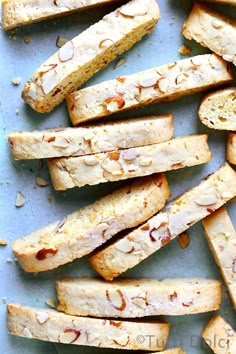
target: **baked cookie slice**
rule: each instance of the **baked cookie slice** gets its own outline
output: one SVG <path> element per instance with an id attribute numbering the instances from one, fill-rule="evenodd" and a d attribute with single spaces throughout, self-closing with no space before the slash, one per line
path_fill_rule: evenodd
<path id="1" fill-rule="evenodd" d="M 225 283 L 231 297 L 232 302 L 236 311 L 236 233 L 233 225 L 227 212 L 226 208 L 221 208 L 214 213 L 203 220 L 203 225 L 205 230 L 205 234 L 210 248 L 212 252 L 216 262 L 220 270 Z"/>
<path id="2" fill-rule="evenodd" d="M 155 0 L 131 0 L 131 1 L 105 16 L 102 20 L 93 25 L 63 46 L 37 69 L 30 79 L 25 85 L 22 94 L 22 98 L 35 110 L 39 112 L 49 112 L 62 101 L 71 92 L 75 90 L 99 70 L 103 68 L 118 55 L 127 50 L 138 41 L 146 34 L 151 32 L 160 17 L 160 13 L 159 8 Z"/>
<path id="3" fill-rule="evenodd" d="M 76 157 L 48 159 L 48 164 L 53 186 L 57 190 L 63 190 L 75 187 L 81 187 L 85 185 L 94 185 L 105 182 L 122 180 L 134 177 L 138 177 L 160 172 L 182 168 L 188 166 L 193 166 L 208 162 L 211 158 L 211 153 L 207 141 L 207 135 L 194 135 L 181 138 L 176 138 L 166 142 L 145 146 L 102 153 L 91 155 Z M 196 145 L 198 148 L 196 151 Z"/>
<path id="4" fill-rule="evenodd" d="M 2 0 L 2 28 L 5 30 L 9 30 L 14 28 L 18 26 L 26 25 L 43 20 L 66 15 L 91 8 L 101 5 L 106 5 L 118 2 L 118 0 L 53 0 L 55 1 L 47 0 Z"/>
<path id="5" fill-rule="evenodd" d="M 230 18 L 215 11 L 200 3 L 195 3 L 191 12 L 187 20 L 184 22 L 182 32 L 185 37 L 190 40 L 193 39 L 197 42 L 201 44 L 202 46 L 207 47 L 217 54 L 221 56 L 223 59 L 236 65 L 236 20 Z"/>
<path id="6" fill-rule="evenodd" d="M 100 279 L 79 279 L 73 278 L 58 280 L 56 284 L 57 295 L 59 302 L 58 310 L 62 311 L 68 314 L 80 316 L 84 316 L 122 318 L 133 318 L 149 316 L 169 315 L 171 316 L 193 314 L 218 310 L 221 303 L 221 284 L 219 281 L 199 278 L 181 279 L 165 279 L 160 281 L 156 279 L 122 279 L 114 281 L 110 283 Z"/>
<path id="7" fill-rule="evenodd" d="M 13 251 L 19 262 L 25 271 L 30 272 L 38 272 L 52 269 L 88 254 L 121 231 L 139 225 L 164 207 L 166 200 L 170 195 L 168 184 L 164 174 L 160 174 L 138 179 L 131 184 L 121 188 L 91 204 L 82 208 L 78 211 L 66 216 L 62 221 L 58 221 L 38 230 L 33 232 L 29 235 L 16 240 L 13 244 Z"/>
<path id="8" fill-rule="evenodd" d="M 185 95 L 208 89 L 221 84 L 232 82 L 232 74 L 229 67 L 226 62 L 214 54 L 205 54 L 185 59 L 126 76 L 119 77 L 90 87 L 85 88 L 68 95 L 67 99 L 68 111 L 73 125 L 93 119 L 108 116 L 115 113 L 129 109 L 138 108 L 152 103 L 156 103 L 173 100 Z"/>
<path id="9" fill-rule="evenodd" d="M 197 186 L 186 192 L 168 205 L 166 209 L 149 219 L 146 223 L 130 232 L 124 237 L 99 251 L 90 257 L 90 262 L 94 269 L 99 273 L 107 280 L 111 280 L 131 268 L 138 264 L 156 251 L 166 245 L 178 235 L 187 230 L 188 228 L 215 211 L 236 195 L 236 172 L 226 163 L 221 168 L 204 180 Z"/>
<path id="10" fill-rule="evenodd" d="M 232 354 L 236 353 L 236 333 L 233 329 L 230 324 L 226 322 L 224 318 L 219 315 L 216 315 L 210 320 L 202 332 L 202 336 L 206 342 L 215 354 Z"/>
<path id="11" fill-rule="evenodd" d="M 202 123 L 210 128 L 222 130 L 229 130 L 236 131 L 236 87 L 231 87 L 212 92 L 205 96 L 202 101 L 199 108 L 199 117 Z"/>
<path id="12" fill-rule="evenodd" d="M 103 123 L 75 128 L 67 128 L 51 129 L 39 131 L 25 132 L 14 132 L 8 135 L 8 139 L 9 145 L 12 155 L 15 160 L 22 159 L 35 159 L 87 155 L 102 152 L 153 144 L 163 142 L 169 140 L 173 137 L 173 118 L 171 114 L 156 115 L 119 121 Z"/>
<path id="13" fill-rule="evenodd" d="M 228 134 L 227 145 L 227 150 L 226 157 L 229 162 L 233 164 L 236 164 L 236 133 L 230 133 Z"/>
<path id="14" fill-rule="evenodd" d="M 51 309 L 47 310 L 16 304 L 8 304 L 7 309 L 8 332 L 12 334 L 30 339 L 35 339 L 52 342 L 59 343 L 89 346 L 106 348 L 138 350 L 146 350 L 159 351 L 164 349 L 168 338 L 170 325 L 168 323 L 127 321 L 122 321 L 73 316 L 64 314 Z M 143 341 L 137 339 L 139 334 L 142 336 Z M 152 337 L 156 339 L 149 343 Z M 146 337 L 142 335 L 143 333 L 147 333 Z"/>

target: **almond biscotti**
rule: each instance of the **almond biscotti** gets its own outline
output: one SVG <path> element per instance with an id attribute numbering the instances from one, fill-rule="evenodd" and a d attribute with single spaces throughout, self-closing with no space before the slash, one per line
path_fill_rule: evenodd
<path id="1" fill-rule="evenodd" d="M 76 186 L 81 187 L 85 185 L 93 185 L 110 181 L 114 181 L 123 180 L 128 178 L 149 175 L 153 173 L 160 172 L 201 164 L 207 162 L 211 159 L 211 154 L 207 142 L 207 135 L 195 135 L 173 139 L 167 142 L 145 146 L 96 154 L 92 155 L 76 157 L 48 159 L 49 170 L 54 188 L 57 190 L 64 190 L 68 188 L 72 188 Z"/>
<path id="2" fill-rule="evenodd" d="M 159 143 L 169 140 L 173 137 L 173 118 L 170 113 L 165 115 L 158 115 L 106 123 L 75 128 L 68 128 L 50 129 L 41 131 L 25 132 L 14 132 L 8 135 L 8 140 L 11 152 L 14 159 L 33 159 L 87 155 L 96 153 Z"/>
<path id="3" fill-rule="evenodd" d="M 185 37 L 190 40 L 193 39 L 202 45 L 202 46 L 207 47 L 217 54 L 223 57 L 223 59 L 236 65 L 236 20 L 232 19 L 213 10 L 200 3 L 195 3 L 191 12 L 188 18 L 184 23 L 182 32 Z"/>
<path id="4" fill-rule="evenodd" d="M 232 300 L 233 305 L 236 311 L 236 233 L 233 225 L 227 212 L 226 208 L 221 208 L 214 213 L 203 220 L 203 225 L 205 229 L 205 234 L 211 250 L 222 275 Z"/>
<path id="5" fill-rule="evenodd" d="M 63 100 L 71 92 L 75 90 L 99 70 L 103 68 L 118 55 L 128 49 L 146 34 L 152 31 L 160 16 L 159 8 L 155 0 L 131 0 L 131 1 L 105 16 L 102 20 L 92 26 L 64 45 L 52 56 L 39 67 L 25 85 L 22 94 L 22 98 L 35 110 L 39 112 L 49 112 Z"/>
<path id="6" fill-rule="evenodd" d="M 229 162 L 233 164 L 236 164 L 236 133 L 230 133 L 228 134 L 227 145 L 227 150 L 226 157 Z"/>
<path id="7" fill-rule="evenodd" d="M 43 20 L 66 15 L 83 10 L 101 5 L 106 5 L 117 2 L 119 0 L 53 0 L 55 1 L 47 0 L 2 0 L 2 29 L 7 30 L 14 28 L 18 26 L 26 25 Z"/>
<path id="8" fill-rule="evenodd" d="M 8 304 L 7 309 L 8 332 L 12 334 L 30 339 L 37 339 L 50 342 L 79 345 L 100 347 L 105 348 L 140 350 L 163 350 L 166 344 L 168 338 L 170 325 L 166 323 L 151 322 L 121 321 L 72 316 L 61 313 L 51 309 L 47 310 L 16 304 Z M 139 334 L 145 339 L 141 341 L 137 339 Z M 150 344 L 150 336 L 155 338 Z M 146 338 L 141 334 L 146 333 Z"/>
<path id="9" fill-rule="evenodd" d="M 221 283 L 218 281 L 198 278 L 186 279 L 165 279 L 160 281 L 156 279 L 122 279 L 109 283 L 99 279 L 74 279 L 57 280 L 56 286 L 59 303 L 58 309 L 68 314 L 82 316 L 122 318 L 132 318 L 148 316 L 171 315 L 169 316 L 193 314 L 204 312 L 213 311 L 219 309 L 221 302 Z"/>
<path id="10" fill-rule="evenodd" d="M 170 195 L 168 183 L 163 173 L 136 180 L 131 184 L 121 188 L 93 203 L 67 216 L 61 222 L 56 222 L 36 231 L 25 237 L 16 240 L 13 244 L 13 251 L 19 262 L 25 271 L 30 272 L 38 272 L 52 269 L 81 257 L 91 252 L 97 247 L 101 245 L 113 236 L 122 230 L 139 225 L 164 207 L 166 200 Z"/>
<path id="11" fill-rule="evenodd" d="M 107 280 L 111 280 L 139 263 L 174 239 L 178 235 L 186 230 L 192 225 L 209 215 L 236 195 L 236 173 L 226 162 L 221 168 L 204 180 L 197 186 L 186 192 L 167 206 L 166 210 L 155 215 L 144 224 L 129 233 L 124 237 L 94 254 L 90 259 L 91 265 Z"/>
<path id="12" fill-rule="evenodd" d="M 190 94 L 232 81 L 232 74 L 226 62 L 214 54 L 207 54 L 181 60 L 176 62 L 126 76 L 121 77 L 82 89 L 67 96 L 68 109 L 71 120 L 74 125 L 97 118 L 107 116 L 114 113 L 128 109 L 141 107 L 153 103 L 176 99 L 184 95 Z"/>
<path id="13" fill-rule="evenodd" d="M 222 130 L 229 130 L 236 131 L 236 87 L 230 87 L 210 93 L 204 97 L 199 108 L 199 117 L 202 123 L 210 128 Z"/>
<path id="14" fill-rule="evenodd" d="M 215 354 L 232 354 L 236 353 L 236 333 L 233 329 L 230 324 L 226 322 L 224 318 L 219 315 L 216 315 L 210 320 L 204 329 L 202 333 L 202 337 L 203 337 L 205 341 Z"/>

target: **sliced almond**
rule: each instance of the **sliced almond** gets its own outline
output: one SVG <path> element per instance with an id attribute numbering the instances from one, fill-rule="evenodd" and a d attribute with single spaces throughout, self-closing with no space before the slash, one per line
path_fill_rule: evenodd
<path id="1" fill-rule="evenodd" d="M 119 109 L 123 108 L 125 104 L 125 100 L 121 96 L 117 95 L 117 96 L 110 97 L 105 100 L 106 107 L 108 111 L 117 111 L 115 110 Z"/>
<path id="2" fill-rule="evenodd" d="M 114 66 L 114 70 L 115 69 L 124 64 L 127 60 L 124 58 L 122 58 L 118 60 Z"/>
<path id="3" fill-rule="evenodd" d="M 199 56 L 195 56 L 197 57 L 193 57 L 192 56 L 191 61 L 194 66 L 200 66 L 202 63 L 201 57 Z"/>
<path id="4" fill-rule="evenodd" d="M 225 61 L 233 62 L 234 58 L 234 56 L 233 55 L 225 54 L 222 56 Z"/>
<path id="5" fill-rule="evenodd" d="M 161 77 L 158 81 L 158 86 L 160 91 L 164 93 L 168 91 L 167 90 L 169 85 L 169 80 L 167 78 L 163 77 L 162 79 Z"/>
<path id="6" fill-rule="evenodd" d="M 68 328 L 64 330 L 64 332 L 59 335 L 59 341 L 62 343 L 71 344 L 75 342 L 79 337 L 81 333 L 75 329 L 73 327 L 72 329 Z"/>
<path id="7" fill-rule="evenodd" d="M 147 307 L 146 300 L 144 298 L 140 297 L 136 297 L 132 299 L 133 304 L 134 304 L 138 307 L 142 308 L 143 309 Z"/>
<path id="8" fill-rule="evenodd" d="M 60 61 L 65 62 L 72 59 L 74 55 L 74 46 L 72 41 L 69 41 L 59 49 L 58 54 Z"/>
<path id="9" fill-rule="evenodd" d="M 57 83 L 56 72 L 55 70 L 50 70 L 43 75 L 42 80 L 42 88 L 44 92 L 46 95 L 55 87 Z"/>
<path id="10" fill-rule="evenodd" d="M 48 186 L 48 182 L 44 179 L 41 177 L 37 177 L 35 181 L 37 186 L 41 187 L 45 187 Z"/>
<path id="11" fill-rule="evenodd" d="M 123 174 L 123 169 L 121 165 L 118 161 L 114 160 L 109 159 L 111 158 L 107 158 L 103 161 L 102 166 L 102 167 L 104 170 L 105 171 L 112 174 Z"/>
<path id="12" fill-rule="evenodd" d="M 96 158 L 95 156 L 91 155 L 87 155 L 86 157 L 85 155 L 84 162 L 87 166 L 94 166 L 98 164 L 99 162 Z"/>
<path id="13" fill-rule="evenodd" d="M 160 80 L 160 75 L 156 72 L 152 71 L 154 72 L 148 72 L 144 73 L 139 76 L 138 81 L 140 86 L 145 88 L 146 87 L 150 87 L 155 85 L 158 80 L 159 78 Z"/>
<path id="14" fill-rule="evenodd" d="M 122 15 L 130 17 L 141 16 L 145 15 L 147 12 L 147 7 L 146 5 L 141 3 L 142 2 L 137 3 L 138 2 L 134 3 L 129 3 L 122 7 L 119 11 Z"/>
<path id="15" fill-rule="evenodd" d="M 187 81 L 188 77 L 188 75 L 186 74 L 180 74 L 176 77 L 175 81 L 177 85 L 182 83 L 183 82 Z"/>
<path id="16" fill-rule="evenodd" d="M 46 313 L 40 312 L 37 316 L 36 318 L 39 323 L 42 324 L 46 323 L 48 321 L 49 317 L 50 316 Z"/>
<path id="17" fill-rule="evenodd" d="M 54 309 L 56 309 L 56 305 L 54 299 L 50 298 L 48 298 L 45 302 L 48 306 Z"/>
<path id="18" fill-rule="evenodd" d="M 65 138 L 61 137 L 58 136 L 55 140 L 56 141 L 53 141 L 52 145 L 56 147 L 62 148 L 66 148 L 69 144 L 69 143 Z"/>
<path id="19" fill-rule="evenodd" d="M 114 42 L 113 40 L 109 39 L 105 39 L 101 41 L 100 40 L 99 47 L 100 48 L 105 48 L 111 46 Z"/>
<path id="20" fill-rule="evenodd" d="M 21 192 L 17 192 L 16 197 L 15 206 L 19 208 L 20 207 L 21 207 L 25 204 L 26 200 L 24 196 Z"/>
<path id="21" fill-rule="evenodd" d="M 69 40 L 60 36 L 58 36 L 56 42 L 56 46 L 60 48 L 65 45 L 68 41 Z"/>
<path id="22" fill-rule="evenodd" d="M 218 199 L 215 193 L 213 192 L 212 194 L 209 190 L 208 193 L 210 194 L 203 195 L 199 195 L 194 198 L 194 202 L 200 206 L 207 206 L 215 204 L 218 200 Z"/>
<path id="23" fill-rule="evenodd" d="M 112 291 L 106 290 L 106 298 L 109 303 L 117 310 L 119 311 L 123 311 L 126 307 L 126 301 L 122 292 L 120 289 L 116 289 L 118 290 Z"/>
<path id="24" fill-rule="evenodd" d="M 122 239 L 118 242 L 117 242 L 115 247 L 120 251 L 124 253 L 130 253 L 134 250 L 134 246 L 133 242 L 128 240 L 127 238 L 124 238 Z"/>
<path id="25" fill-rule="evenodd" d="M 30 339 L 33 337 L 30 331 L 27 327 L 24 327 L 23 332 L 23 336 Z"/>
<path id="26" fill-rule="evenodd" d="M 137 158 L 139 155 L 136 149 L 132 148 L 134 149 L 130 149 L 123 151 L 123 152 L 122 156 L 124 160 L 129 161 L 131 161 Z"/>
<path id="27" fill-rule="evenodd" d="M 222 27 L 223 25 L 223 23 L 217 19 L 212 19 L 211 23 L 212 27 L 216 28 L 217 29 Z"/>
<path id="28" fill-rule="evenodd" d="M 0 242 L 0 246 L 7 246 L 7 244 L 8 244 L 6 240 L 1 239 Z"/>
<path id="29" fill-rule="evenodd" d="M 151 165 L 152 163 L 152 159 L 151 158 L 148 158 L 140 160 L 139 165 L 142 167 L 146 167 Z"/>

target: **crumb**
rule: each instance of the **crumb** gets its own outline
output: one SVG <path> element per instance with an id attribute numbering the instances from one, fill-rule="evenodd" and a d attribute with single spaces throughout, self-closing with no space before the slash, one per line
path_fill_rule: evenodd
<path id="1" fill-rule="evenodd" d="M 192 50 L 189 48 L 183 45 L 178 49 L 180 50 L 178 50 L 180 54 L 184 55 L 188 55 L 192 53 Z"/>
<path id="2" fill-rule="evenodd" d="M 16 77 L 11 80 L 12 84 L 16 86 L 19 85 L 20 85 L 21 81 L 21 79 L 18 75 L 18 77 Z"/>
<path id="3" fill-rule="evenodd" d="M 68 39 L 60 37 L 59 35 L 56 40 L 56 46 L 60 48 L 69 41 L 68 40 Z"/>
<path id="4" fill-rule="evenodd" d="M 52 195 L 48 195 L 48 199 L 49 203 L 52 203 L 53 201 L 53 196 Z"/>
<path id="5" fill-rule="evenodd" d="M 7 246 L 7 244 L 8 244 L 6 240 L 2 239 L 0 241 L 0 246 Z"/>
<path id="6" fill-rule="evenodd" d="M 6 260 L 6 263 L 11 264 L 9 263 L 13 263 L 13 260 L 12 259 L 8 257 Z"/>
<path id="7" fill-rule="evenodd" d="M 16 109 L 15 114 L 18 115 L 19 113 L 19 109 Z"/>
<path id="8" fill-rule="evenodd" d="M 120 66 L 124 64 L 126 61 L 126 59 L 124 58 L 122 58 L 118 60 L 114 66 L 114 70 L 115 69 Z"/>
<path id="9" fill-rule="evenodd" d="M 26 200 L 24 196 L 21 192 L 17 192 L 16 197 L 15 206 L 19 208 L 23 206 L 24 205 Z"/>
<path id="10" fill-rule="evenodd" d="M 48 298 L 45 302 L 48 306 L 52 308 L 56 308 L 56 304 L 54 300 L 54 299 L 49 298 L 49 300 Z"/>
<path id="11" fill-rule="evenodd" d="M 186 233 L 182 233 L 178 238 L 179 245 L 184 249 L 189 246 L 190 242 L 189 235 Z"/>
<path id="12" fill-rule="evenodd" d="M 7 300 L 7 297 L 2 297 L 2 300 L 3 304 L 6 304 Z"/>
<path id="13" fill-rule="evenodd" d="M 40 177 L 37 177 L 35 181 L 36 181 L 36 185 L 40 187 L 44 187 L 48 186 L 48 182 L 44 179 Z"/>
<path id="14" fill-rule="evenodd" d="M 26 44 L 30 43 L 30 37 L 26 36 L 24 37 L 24 41 Z"/>

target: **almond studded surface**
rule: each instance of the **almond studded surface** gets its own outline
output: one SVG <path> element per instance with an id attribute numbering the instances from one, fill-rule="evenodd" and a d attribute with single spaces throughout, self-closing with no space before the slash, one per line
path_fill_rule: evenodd
<path id="1" fill-rule="evenodd" d="M 2 25 L 4 30 L 8 30 L 18 26 L 26 25 L 46 19 L 67 15 L 76 12 L 101 5 L 107 5 L 113 3 L 118 2 L 118 0 L 53 0 L 55 1 L 47 0 L 40 1 L 38 0 L 2 0 Z"/>
<path id="2" fill-rule="evenodd" d="M 185 59 L 126 76 L 118 77 L 113 80 L 106 81 L 96 85 L 82 89 L 67 96 L 67 101 L 68 109 L 71 120 L 74 125 L 97 118 L 108 116 L 113 113 L 133 108 L 138 108 L 153 103 L 176 99 L 182 96 L 190 94 L 232 81 L 232 75 L 228 66 L 222 59 L 214 54 L 208 54 L 204 55 L 199 55 L 191 58 Z"/>
<path id="3" fill-rule="evenodd" d="M 93 25 L 60 48 L 58 52 L 53 55 L 38 68 L 25 85 L 22 94 L 23 99 L 35 110 L 39 112 L 49 112 L 62 101 L 71 92 L 75 90 L 99 70 L 103 68 L 118 55 L 131 47 L 146 34 L 152 31 L 160 16 L 159 8 L 155 0 L 130 0 L 132 1 L 105 16 L 102 20 Z"/>
<path id="4" fill-rule="evenodd" d="M 39 309 L 17 304 L 9 304 L 7 307 L 8 329 L 10 333 L 16 335 L 27 338 L 32 339 L 32 338 L 50 342 L 79 345 L 107 348 L 138 350 L 163 350 L 166 344 L 169 333 L 169 329 L 170 325 L 168 323 L 148 322 L 132 322 L 90 318 L 73 316 L 67 315 L 53 310 Z M 145 333 L 152 336 L 156 339 L 150 343 L 148 336 L 144 337 L 144 341 L 137 340 L 138 335 Z"/>
<path id="5" fill-rule="evenodd" d="M 221 14 L 204 5 L 199 3 L 195 3 L 191 12 L 188 18 L 184 23 L 182 32 L 185 37 L 190 40 L 193 39 L 202 45 L 202 46 L 207 47 L 217 54 L 221 56 L 223 59 L 236 65 L 236 20 Z"/>
<path id="6" fill-rule="evenodd" d="M 218 281 L 198 278 L 174 279 L 165 279 L 160 281 L 156 279 L 127 279 L 117 280 L 110 283 L 100 279 L 77 279 L 66 279 L 58 280 L 56 286 L 59 303 L 58 309 L 68 314 L 82 316 L 132 318 L 148 316 L 168 315 L 172 316 L 198 313 L 212 311 L 219 309 L 221 302 L 221 283 Z"/>
<path id="7" fill-rule="evenodd" d="M 58 221 L 34 232 L 27 236 L 16 240 L 13 244 L 13 251 L 19 262 L 26 272 L 38 272 L 56 268 L 60 265 L 70 262 L 91 252 L 122 230 L 136 226 L 146 220 L 164 207 L 166 200 L 170 195 L 168 184 L 164 174 L 160 174 L 138 179 L 128 186 L 123 187 L 91 204 L 65 217 L 62 221 Z"/>
<path id="8" fill-rule="evenodd" d="M 194 135 L 181 138 L 176 138 L 169 141 L 158 144 L 114 151 L 86 156 L 52 159 L 48 160 L 49 170 L 54 188 L 57 190 L 63 190 L 77 186 L 81 187 L 87 184 L 94 185 L 105 182 L 122 180 L 133 177 L 138 177 L 160 172 L 182 168 L 188 166 L 198 165 L 207 162 L 211 159 L 211 153 L 207 141 L 207 135 Z M 196 150 L 196 145 L 199 148 Z"/>
<path id="9" fill-rule="evenodd" d="M 138 264 L 159 249 L 166 245 L 178 235 L 219 208 L 236 195 L 236 173 L 228 164 L 224 164 L 220 169 L 205 179 L 197 186 L 191 189 L 175 200 L 168 205 L 165 211 L 159 213 L 151 218 L 143 225 L 130 232 L 124 237 L 94 254 L 90 259 L 91 265 L 107 280 L 111 280 L 131 268 Z"/>
<path id="10" fill-rule="evenodd" d="M 170 113 L 165 115 L 158 115 L 113 122 L 75 128 L 63 128 L 29 132 L 13 132 L 8 137 L 9 146 L 14 159 L 34 159 L 71 156 L 79 156 L 108 151 L 147 145 L 163 142 L 169 140 L 173 137 L 173 118 Z"/>

